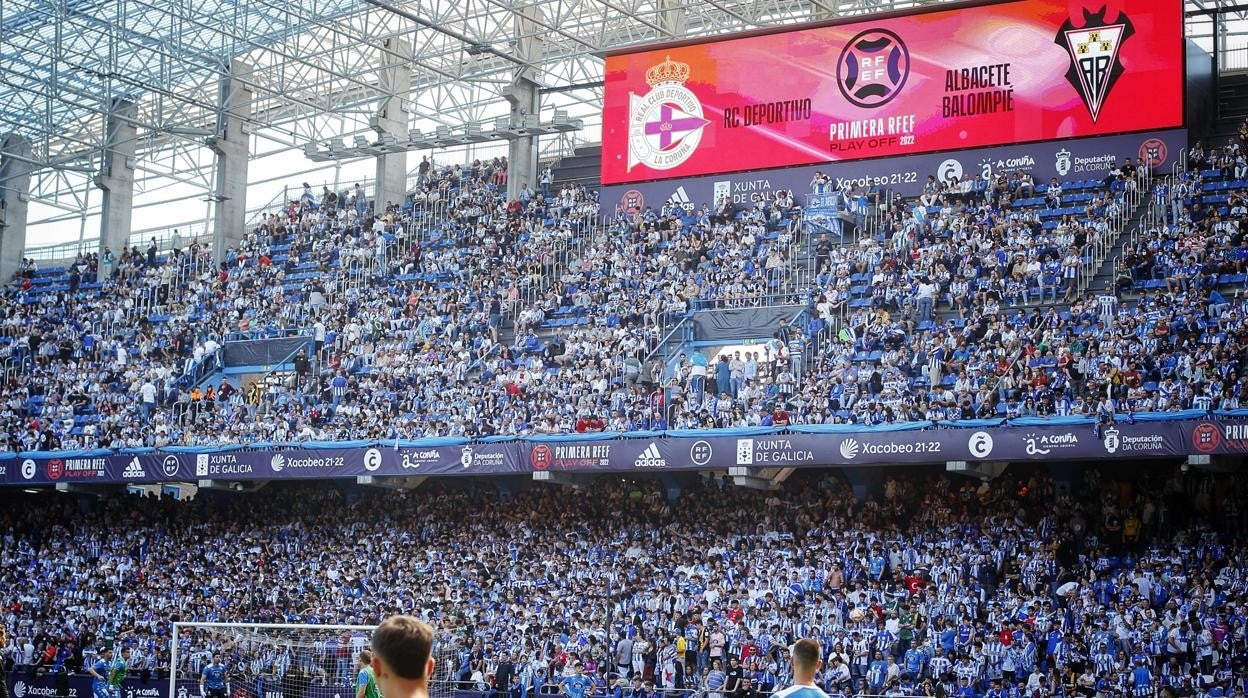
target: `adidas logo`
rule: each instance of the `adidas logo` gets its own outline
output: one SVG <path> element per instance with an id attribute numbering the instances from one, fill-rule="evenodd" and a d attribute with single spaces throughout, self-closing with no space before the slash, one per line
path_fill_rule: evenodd
<path id="1" fill-rule="evenodd" d="M 634 461 L 634 466 L 639 468 L 654 467 L 666 467 L 666 461 L 662 458 L 655 442 L 651 442 L 639 457 Z"/>
<path id="2" fill-rule="evenodd" d="M 134 456 L 127 464 L 121 476 L 126 479 L 140 479 L 146 477 L 146 472 L 140 463 L 138 458 Z"/>
<path id="3" fill-rule="evenodd" d="M 692 211 L 695 207 L 692 201 L 683 186 L 679 186 L 670 198 L 670 201 L 688 212 Z"/>

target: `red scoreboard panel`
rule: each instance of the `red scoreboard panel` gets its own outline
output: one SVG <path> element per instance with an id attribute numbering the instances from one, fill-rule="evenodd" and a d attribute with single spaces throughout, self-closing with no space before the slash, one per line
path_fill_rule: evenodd
<path id="1" fill-rule="evenodd" d="M 602 183 L 622 183 L 1178 127 L 1183 123 L 1184 50 L 1182 0 L 1018 0 L 989 4 L 964 5 L 932 11 L 613 54 L 606 56 Z"/>

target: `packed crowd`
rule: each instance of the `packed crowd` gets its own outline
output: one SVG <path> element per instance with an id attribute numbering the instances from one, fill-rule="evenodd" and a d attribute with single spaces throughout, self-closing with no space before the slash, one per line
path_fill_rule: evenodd
<path id="1" fill-rule="evenodd" d="M 756 196 L 749 205 L 664 203 L 658 210 L 617 211 L 599 235 L 597 196 L 578 187 L 522 186 L 519 200 L 506 201 L 504 160 L 447 168 L 422 163 L 418 187 L 375 215 L 362 189 L 317 194 L 311 189 L 255 229 L 216 266 L 196 243 L 163 257 L 155 246 L 81 259 L 52 284 L 30 263 L 0 299 L 0 363 L 9 378 L 0 390 L 3 447 L 11 451 L 233 442 L 468 436 L 828 422 L 871 423 L 998 416 L 1107 415 L 1142 411 L 1238 407 L 1248 389 L 1238 369 L 1245 356 L 1238 321 L 1248 309 L 1227 287 L 1242 277 L 1246 245 L 1238 229 L 1247 211 L 1224 153 L 1209 160 L 1223 169 L 1194 170 L 1152 196 L 1162 221 L 1178 210 L 1178 224 L 1147 228 L 1124 250 L 1124 279 L 1105 288 L 1082 288 L 1080 279 L 1150 176 L 1128 158 L 1101 181 L 1036 183 L 1024 172 L 1003 173 L 983 182 L 928 181 L 920 198 L 894 204 L 877 234 L 842 240 L 806 234 L 797 197 L 783 190 Z M 785 302 L 797 298 L 807 309 L 757 348 L 666 362 L 659 348 L 667 332 L 692 309 Z M 216 373 L 229 337 L 265 337 L 294 332 L 313 339 L 312 351 L 292 357 L 293 372 L 239 386 Z"/>
<path id="2" fill-rule="evenodd" d="M 836 246 L 825 235 L 816 241 L 817 290 L 800 325 L 784 326 L 760 349 L 682 358 L 678 373 L 692 397 L 691 408 L 674 421 L 677 426 L 743 426 L 817 422 L 875 423 L 969 418 L 1086 415 L 1108 420 L 1132 412 L 1238 408 L 1248 396 L 1248 385 L 1239 374 L 1247 345 L 1239 320 L 1248 310 L 1245 299 L 1223 290 L 1244 282 L 1242 258 L 1248 250 L 1240 226 L 1246 211 L 1238 192 L 1247 186 L 1224 169 L 1183 173 L 1175 184 L 1159 181 L 1154 222 L 1178 215 L 1178 226 L 1148 227 L 1123 251 L 1126 269 L 1162 280 L 1138 289 L 1129 274 L 1105 287 L 1080 290 L 1077 283 L 1086 255 L 1107 236 L 1108 207 L 1123 205 L 1117 193 L 1138 190 L 1146 179 L 1129 159 L 1086 196 L 1083 216 L 1066 211 L 1042 224 L 1046 212 L 1062 210 L 1060 183 L 1036 186 L 1024 172 L 1000 176 L 969 201 L 958 183 L 930 182 L 918 205 L 895 206 L 889 233 L 856 246 Z M 1218 195 L 1221 209 L 1205 215 L 1201 203 Z M 1046 198 L 1045 208 L 1026 208 L 1030 196 Z"/>
<path id="3" fill-rule="evenodd" d="M 0 359 L 11 377 L 3 388 L 4 447 L 12 451 L 273 440 L 354 438 L 464 432 L 479 398 L 498 399 L 480 377 L 509 364 L 511 350 L 499 343 L 503 307 L 515 302 L 521 290 L 547 274 L 555 252 L 592 222 L 598 203 L 581 189 L 568 187 L 546 199 L 526 189 L 520 201 L 507 202 L 497 189 L 506 161 L 440 168 L 422 166 L 421 182 L 402 204 L 390 203 L 375 215 L 362 188 L 317 196 L 308 185 L 300 198 L 259 225 L 216 266 L 196 242 L 163 257 L 153 241 L 148 249 L 83 257 L 68 268 L 68 282 L 38 283 L 38 267 L 29 261 L 4 295 Z M 223 345 L 229 338 L 262 338 L 300 332 L 314 341 L 315 351 L 293 357 L 294 377 L 241 386 L 222 378 L 199 383 L 221 366 Z"/>
<path id="4" fill-rule="evenodd" d="M 527 696 L 579 670 L 596 680 L 598 696 L 648 696 L 656 690 L 751 698 L 787 684 L 787 648 L 797 637 L 819 638 L 827 656 L 817 681 L 833 695 L 1000 697 L 1158 695 L 1209 697 L 1243 695 L 1248 681 L 1248 571 L 1242 537 L 1248 532 L 1248 479 L 1133 466 L 1118 473 L 1075 469 L 1073 481 L 1057 482 L 1039 469 L 983 482 L 944 476 L 889 475 L 876 481 L 861 500 L 841 477 L 826 471 L 800 471 L 778 491 L 760 492 L 693 475 L 679 482 L 602 480 L 577 493 L 531 485 L 502 494 L 484 482 L 434 481 L 412 495 L 281 484 L 251 495 L 202 494 L 190 502 L 126 496 L 83 508 L 76 499 L 6 493 L 0 513 L 0 618 L 11 641 L 0 653 L 18 672 L 79 671 L 101 646 L 129 646 L 133 670 L 159 676 L 169 669 L 172 621 L 372 625 L 396 611 L 417 614 L 438 627 L 443 680 L 498 696 Z M 190 683 L 215 652 L 238 682 L 296 674 L 317 686 L 351 680 L 349 659 L 367 644 L 365 635 L 268 632 L 263 644 L 247 651 L 223 634 L 187 629 L 180 637 L 178 676 Z"/>

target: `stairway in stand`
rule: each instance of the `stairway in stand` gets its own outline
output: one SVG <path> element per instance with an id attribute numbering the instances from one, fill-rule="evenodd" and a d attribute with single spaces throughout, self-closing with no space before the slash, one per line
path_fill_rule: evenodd
<path id="1" fill-rule="evenodd" d="M 1237 74 L 1225 74 L 1219 77 L 1217 98 L 1218 102 L 1218 118 L 1211 127 L 1204 141 L 1206 148 L 1225 146 L 1227 139 L 1237 135 L 1239 127 L 1248 117 L 1248 72 Z"/>
<path id="2" fill-rule="evenodd" d="M 591 190 L 597 190 L 600 186 L 600 176 L 602 153 L 601 145 L 578 146 L 572 154 L 557 161 L 552 173 L 553 177 L 552 190 L 557 191 L 563 183 L 575 183 L 580 184 Z"/>

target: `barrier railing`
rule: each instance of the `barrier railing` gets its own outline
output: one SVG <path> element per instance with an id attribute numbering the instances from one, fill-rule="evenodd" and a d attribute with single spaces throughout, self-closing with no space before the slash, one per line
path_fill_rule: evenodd
<path id="1" fill-rule="evenodd" d="M 198 218 L 132 231 L 127 241 L 128 248 L 135 246 L 145 250 L 153 238 L 157 239 L 158 253 L 163 254 L 196 241 L 209 244 L 213 237 L 212 222 L 206 218 Z M 97 236 L 51 245 L 29 247 L 23 251 L 22 256 L 46 264 L 72 261 L 82 254 L 93 253 L 100 249 L 101 239 Z M 302 194 L 302 187 L 295 185 L 286 185 L 264 204 L 250 206 L 245 213 L 245 224 L 250 231 L 263 221 L 264 216 L 285 207 L 290 201 L 298 199 Z M 365 194 L 371 201 L 375 193 L 375 180 L 358 180 Z M 407 177 L 407 191 L 412 191 L 421 180 L 414 168 Z M 323 182 L 317 186 L 332 188 L 340 196 L 344 191 L 337 191 L 341 182 Z M 349 194 L 353 194 L 355 181 L 345 191 Z"/>
<path id="2" fill-rule="evenodd" d="M 597 244 L 610 242 L 607 221 L 596 211 L 575 217 L 568 223 L 569 234 L 546 232 L 551 238 L 540 253 L 537 268 L 533 273 L 524 275 L 510 293 L 508 307 L 503 310 L 510 313 L 513 324 L 517 329 L 536 328 L 537 323 L 528 322 L 527 317 L 540 304 L 557 281 L 566 273 L 573 273 L 578 265 L 584 263 L 589 253 Z"/>
<path id="3" fill-rule="evenodd" d="M 1238 47 L 1221 48 L 1218 53 L 1219 71 L 1225 73 L 1238 73 L 1248 71 L 1248 46 L 1236 46 Z"/>

